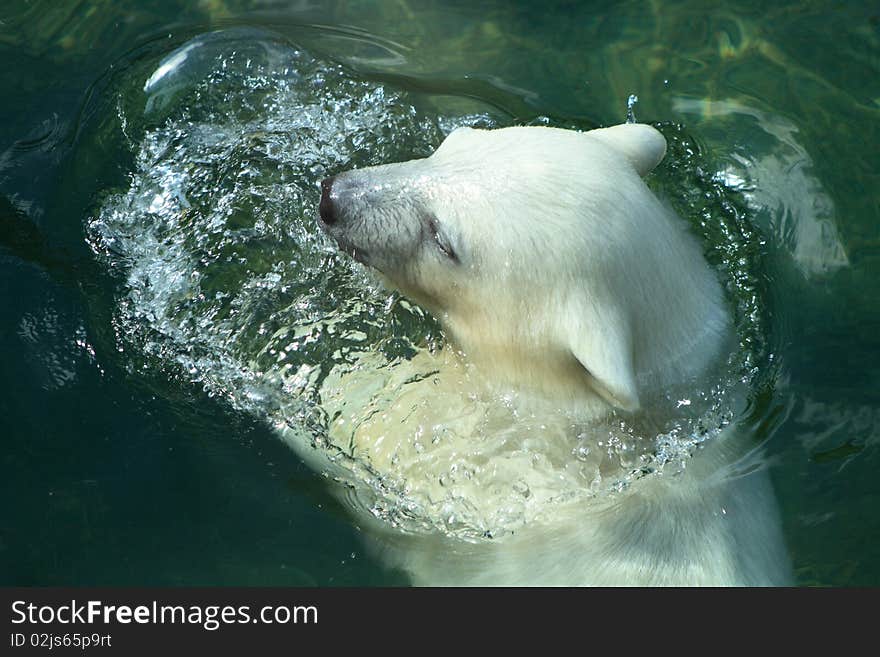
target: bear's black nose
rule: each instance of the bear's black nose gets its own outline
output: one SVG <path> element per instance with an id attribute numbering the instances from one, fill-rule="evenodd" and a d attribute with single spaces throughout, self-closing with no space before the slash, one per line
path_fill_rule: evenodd
<path id="1" fill-rule="evenodd" d="M 322 221 L 328 225 L 334 224 L 337 218 L 335 205 L 331 197 L 332 185 L 336 177 L 330 177 L 323 180 L 321 183 L 322 194 L 319 206 L 319 213 Z"/>

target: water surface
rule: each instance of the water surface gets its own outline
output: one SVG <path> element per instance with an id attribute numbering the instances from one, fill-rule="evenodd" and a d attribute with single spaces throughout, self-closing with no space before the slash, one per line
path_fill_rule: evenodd
<path id="1" fill-rule="evenodd" d="M 0 11 L 0 192 L 0 342 L 3 355 L 0 433 L 7 442 L 2 461 L 5 520 L 0 531 L 0 573 L 5 584 L 403 584 L 407 580 L 364 553 L 358 530 L 315 475 L 276 437 L 277 422 L 321 422 L 274 390 L 306 390 L 312 366 L 378 341 L 389 358 L 405 354 L 421 341 L 442 339 L 431 320 L 370 285 L 312 231 L 317 180 L 330 171 L 426 155 L 454 125 L 550 124 L 584 129 L 623 121 L 629 94 L 638 94 L 637 117 L 660 125 L 673 147 L 652 181 L 700 233 L 736 307 L 746 369 L 753 366 L 751 406 L 745 418 L 772 471 L 798 584 L 877 585 L 880 415 L 878 275 L 880 78 L 880 15 L 867 3 L 724 3 L 538 3 L 390 2 L 263 2 L 143 3 L 93 2 L 9 2 Z M 302 326 L 321 320 L 316 332 L 280 333 L 293 313 Z M 253 372 L 277 373 L 270 383 L 254 380 Z"/>

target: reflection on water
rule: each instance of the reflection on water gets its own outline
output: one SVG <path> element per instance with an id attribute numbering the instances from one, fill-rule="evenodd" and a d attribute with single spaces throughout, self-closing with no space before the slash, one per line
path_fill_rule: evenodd
<path id="1" fill-rule="evenodd" d="M 748 143 L 748 151 L 740 146 L 726 154 L 724 166 L 718 173 L 725 184 L 742 192 L 759 221 L 764 221 L 769 232 L 779 238 L 805 275 L 824 274 L 849 264 L 835 224 L 836 213 L 834 203 L 813 173 L 814 165 L 808 152 L 798 140 L 798 129 L 791 121 L 744 105 L 735 101 L 674 98 L 673 107 L 686 116 L 696 116 L 705 124 L 708 134 L 720 130 Z M 756 129 L 764 134 L 747 134 Z"/>
<path id="2" fill-rule="evenodd" d="M 770 455 L 796 569 L 801 583 L 880 583 L 873 546 L 880 542 L 877 500 L 880 296 L 876 197 L 880 127 L 880 17 L 866 4 L 738 2 L 721 10 L 687 2 L 561 3 L 354 2 L 168 1 L 161 10 L 131 1 L 80 0 L 75 2 L 11 2 L 1 10 L 0 53 L 11 64 L 0 71 L 0 88 L 13 90 L 0 112 L 0 257 L 6 313 L 2 318 L 10 443 L 5 485 L 28 501 L 0 542 L 0 550 L 21 583 L 89 583 L 110 546 L 123 547 L 137 566 L 108 575 L 119 582 L 148 583 L 176 571 L 175 582 L 259 582 L 280 562 L 298 573 L 291 581 L 327 583 L 341 571 L 353 582 L 398 580 L 362 559 L 351 561 L 358 537 L 329 526 L 314 506 L 328 504 L 265 435 L 252 433 L 246 420 L 202 420 L 235 407 L 287 427 L 322 427 L 326 419 L 308 402 L 334 362 L 352 363 L 370 346 L 391 361 L 443 340 L 430 318 L 377 288 L 336 254 L 310 226 L 316 181 L 327 172 L 424 155 L 457 123 L 541 122 L 585 128 L 624 120 L 626 97 L 639 94 L 638 118 L 663 122 L 671 156 L 652 182 L 699 231 L 736 307 L 753 393 L 747 420 Z M 261 490 L 260 503 L 233 517 L 216 516 L 207 488 L 228 506 Z M 267 542 L 227 556 L 224 539 L 243 528 Z M 176 538 L 180 519 L 203 525 L 203 543 Z M 286 564 L 294 526 L 310 536 L 295 564 Z M 165 564 L 155 562 L 152 542 L 172 549 Z M 334 562 L 304 565 L 338 546 Z M 100 267 L 83 247 L 83 236 L 100 256 Z M 152 490 L 161 514 L 141 501 Z M 225 494 L 233 469 L 241 488 Z M 219 403 L 186 392 L 203 389 Z M 272 478 L 296 482 L 272 488 Z"/>

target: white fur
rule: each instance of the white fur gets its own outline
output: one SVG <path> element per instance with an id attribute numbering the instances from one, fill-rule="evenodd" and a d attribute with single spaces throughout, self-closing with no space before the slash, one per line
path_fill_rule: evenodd
<path id="1" fill-rule="evenodd" d="M 441 482 L 450 462 L 478 446 L 477 431 L 508 432 L 516 446 L 541 441 L 566 487 L 578 479 L 565 479 L 574 431 L 589 427 L 599 436 L 602 421 L 614 412 L 636 421 L 672 388 L 703 384 L 729 345 L 730 325 L 719 283 L 681 220 L 657 200 L 641 179 L 664 157 L 666 143 L 661 134 L 647 125 L 624 125 L 582 133 L 541 127 L 454 131 L 430 158 L 348 172 L 334 178 L 324 203 L 333 209 L 332 221 L 321 225 L 345 250 L 380 272 L 387 282 L 431 311 L 443 324 L 449 344 L 441 354 L 425 354 L 399 365 L 397 373 L 361 367 L 359 372 L 339 372 L 325 381 L 324 402 L 333 421 L 330 438 L 382 476 L 401 475 L 412 493 L 430 501 L 449 494 Z M 775 584 L 787 581 L 788 568 L 769 480 L 761 467 L 745 474 L 730 471 L 743 452 L 743 440 L 729 431 L 697 454 L 679 476 L 644 476 L 624 493 L 553 504 L 508 535 L 471 541 L 438 533 L 400 533 L 382 522 L 370 523 L 388 561 L 408 571 L 416 584 Z M 555 483 L 540 479 L 517 449 L 495 457 L 495 481 L 524 482 L 551 501 Z M 462 488 L 471 506 L 488 513 L 499 498 L 488 490 Z M 420 445 L 422 431 L 445 427 L 441 446 Z M 395 375 L 416 384 L 389 386 Z M 500 410 L 501 399 L 515 400 Z"/>

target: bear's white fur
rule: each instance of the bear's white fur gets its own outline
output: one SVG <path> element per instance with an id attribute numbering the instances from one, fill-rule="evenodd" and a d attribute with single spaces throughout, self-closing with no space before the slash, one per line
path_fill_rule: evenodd
<path id="1" fill-rule="evenodd" d="M 730 428 L 699 451 L 680 474 L 641 477 L 624 492 L 559 502 L 579 480 L 567 477 L 576 433 L 582 443 L 585 430 L 601 437 L 601 426 L 612 414 L 651 427 L 660 401 L 672 391 L 704 385 L 730 348 L 731 328 L 720 285 L 683 221 L 666 208 L 641 181 L 665 156 L 665 138 L 650 125 L 628 124 L 583 133 L 538 127 L 454 131 L 430 158 L 346 172 L 324 182 L 321 227 L 347 252 L 376 271 L 389 284 L 433 313 L 444 326 L 448 345 L 438 354 L 423 353 L 390 369 L 364 363 L 328 377 L 321 394 L 331 420 L 330 437 L 335 444 L 367 464 L 380 481 L 396 475 L 408 492 L 430 503 L 450 495 L 449 464 L 479 447 L 478 433 L 504 435 L 509 452 L 495 450 L 486 459 L 494 482 L 514 483 L 547 505 L 503 536 L 465 539 L 445 532 L 402 532 L 381 521 L 368 522 L 390 563 L 407 571 L 415 584 L 674 584 L 749 585 L 786 583 L 789 568 L 766 470 L 741 467 L 746 442 Z M 460 481 L 458 492 L 477 513 L 491 514 L 501 499 L 494 485 L 483 488 Z M 535 452 L 552 465 L 533 468 Z"/>

